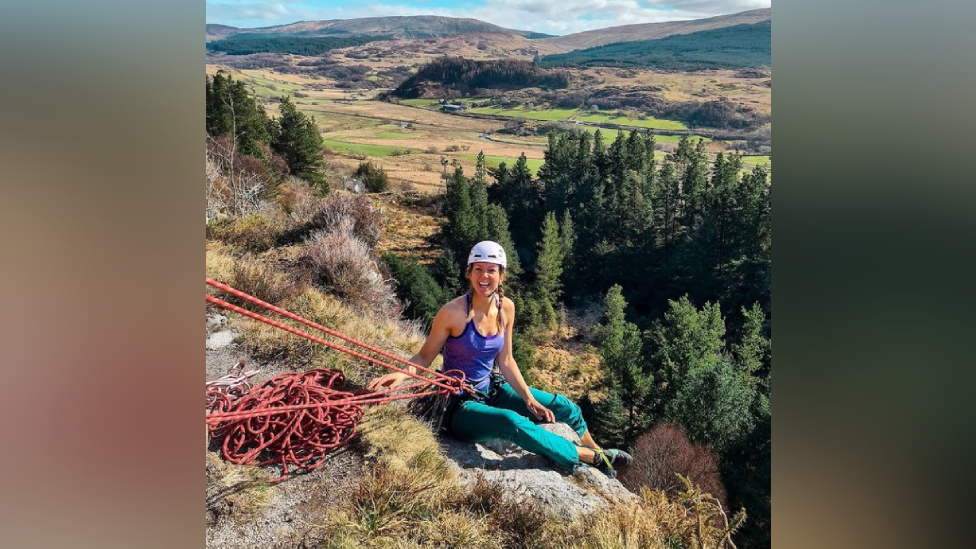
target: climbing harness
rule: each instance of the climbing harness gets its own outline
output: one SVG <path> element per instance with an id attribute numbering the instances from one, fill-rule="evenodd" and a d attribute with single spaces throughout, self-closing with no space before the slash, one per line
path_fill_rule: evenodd
<path id="1" fill-rule="evenodd" d="M 321 466 L 326 455 L 350 441 L 363 414 L 362 406 L 405 399 L 447 397 L 475 392 L 460 371 L 457 378 L 421 366 L 356 340 L 207 277 L 207 285 L 390 360 L 386 362 L 323 339 L 207 294 L 206 301 L 371 363 L 416 378 L 418 382 L 378 392 L 343 391 L 344 377 L 339 370 L 315 369 L 304 372 L 279 374 L 258 388 L 239 394 L 224 389 L 224 384 L 207 385 L 208 412 L 205 420 L 214 439 L 220 439 L 224 458 L 231 463 L 281 464 L 283 475 L 271 482 L 287 479 L 290 464 L 309 471 Z M 413 368 L 434 377 L 426 378 L 405 368 Z M 250 377 L 241 365 L 241 376 Z"/>
<path id="2" fill-rule="evenodd" d="M 471 389 L 467 389 L 460 394 L 442 394 L 425 396 L 414 401 L 408 405 L 408 410 L 422 420 L 432 425 L 435 432 L 449 432 L 454 413 L 459 409 L 461 404 L 468 401 L 474 401 L 482 403 L 487 403 L 493 400 L 501 390 L 501 385 L 507 381 L 500 373 L 492 372 L 490 376 L 490 383 L 488 393 Z M 459 370 L 452 370 L 442 373 L 459 372 L 463 375 Z"/>

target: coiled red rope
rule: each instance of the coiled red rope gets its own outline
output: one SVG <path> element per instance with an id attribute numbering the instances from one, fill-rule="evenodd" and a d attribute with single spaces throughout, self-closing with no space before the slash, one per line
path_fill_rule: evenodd
<path id="1" fill-rule="evenodd" d="M 355 434 L 357 425 L 363 416 L 362 406 L 430 395 L 458 394 L 463 390 L 472 390 L 464 381 L 464 376 L 454 377 L 420 366 L 360 342 L 211 279 L 207 278 L 207 284 L 308 326 L 312 327 L 380 355 L 433 375 L 435 379 L 428 379 L 412 372 L 333 343 L 208 295 L 206 301 L 383 367 L 401 372 L 421 381 L 413 384 L 373 393 L 343 391 L 344 377 L 338 370 L 317 369 L 304 372 L 279 374 L 257 389 L 235 399 L 220 391 L 208 389 L 206 422 L 213 437 L 221 440 L 224 459 L 236 464 L 281 465 L 284 473 L 275 482 L 287 479 L 289 464 L 308 471 L 318 468 L 327 454 L 348 443 Z M 430 389 L 407 393 L 421 388 Z"/>

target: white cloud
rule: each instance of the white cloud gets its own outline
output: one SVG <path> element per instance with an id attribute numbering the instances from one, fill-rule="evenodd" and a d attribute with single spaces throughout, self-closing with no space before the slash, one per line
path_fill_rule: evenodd
<path id="1" fill-rule="evenodd" d="M 565 34 L 622 25 L 703 18 L 770 6 L 771 0 L 484 0 L 485 4 L 478 6 L 465 5 L 464 0 L 460 0 L 455 7 L 428 7 L 423 4 L 365 4 L 351 1 L 344 7 L 321 7 L 305 1 L 220 0 L 219 4 L 207 4 L 207 22 L 240 26 L 262 26 L 291 23 L 302 20 L 343 19 L 400 15 L 437 15 L 477 19 L 508 28 L 558 34 Z"/>

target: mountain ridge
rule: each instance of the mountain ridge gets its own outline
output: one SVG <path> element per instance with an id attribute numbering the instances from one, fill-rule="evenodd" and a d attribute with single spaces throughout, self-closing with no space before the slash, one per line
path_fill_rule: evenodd
<path id="1" fill-rule="evenodd" d="M 553 37 L 547 34 L 506 28 L 472 18 L 458 18 L 430 15 L 396 16 L 322 20 L 316 21 L 303 21 L 282 25 L 254 28 L 240 28 L 216 24 L 207 24 L 207 41 L 217 40 L 241 33 L 258 34 L 280 34 L 310 37 L 325 36 L 333 36 L 337 34 L 386 35 L 399 39 L 406 38 L 430 38 L 475 33 L 491 33 L 515 35 L 531 38 Z"/>
<path id="2" fill-rule="evenodd" d="M 340 35 L 390 36 L 395 39 L 416 39 L 445 37 L 478 33 L 512 35 L 526 38 L 550 51 L 566 52 L 621 42 L 629 42 L 658 39 L 680 34 L 687 34 L 744 24 L 750 24 L 771 20 L 771 8 L 763 8 L 700 19 L 637 24 L 609 27 L 559 36 L 553 36 L 531 31 L 511 29 L 471 18 L 457 18 L 433 15 L 376 17 L 295 22 L 290 24 L 253 28 L 241 28 L 218 24 L 206 24 L 206 42 L 218 40 L 242 33 L 257 34 L 276 34 L 309 37 L 335 36 Z"/>
<path id="3" fill-rule="evenodd" d="M 628 42 L 657 39 L 679 34 L 685 34 L 744 24 L 757 23 L 771 19 L 771 8 L 762 8 L 737 13 L 691 20 L 636 24 L 598 29 L 551 38 L 541 39 L 540 42 L 555 46 L 566 51 L 588 48 L 620 42 Z"/>

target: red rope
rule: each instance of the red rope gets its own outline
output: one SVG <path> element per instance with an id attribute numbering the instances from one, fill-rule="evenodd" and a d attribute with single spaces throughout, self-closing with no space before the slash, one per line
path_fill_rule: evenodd
<path id="1" fill-rule="evenodd" d="M 395 361 L 445 380 L 451 380 L 455 379 L 434 370 L 418 365 L 342 334 L 326 327 L 240 291 L 210 278 L 206 278 L 207 285 L 219 289 L 296 321 Z M 425 379 L 390 364 L 383 363 L 348 350 L 340 346 L 312 338 L 298 331 L 288 330 L 297 334 L 341 351 L 363 358 L 380 365 L 412 376 L 419 379 Z M 287 330 L 288 328 L 283 325 L 259 316 L 252 316 L 249 311 L 221 302 L 221 307 L 230 308 L 257 319 Z M 207 301 L 211 301 L 210 295 Z M 440 384 L 441 388 L 447 388 Z"/>
<path id="2" fill-rule="evenodd" d="M 207 398 L 212 411 L 206 414 L 206 422 L 215 438 L 221 439 L 224 458 L 234 464 L 254 463 L 258 465 L 282 464 L 283 474 L 275 482 L 287 479 L 290 464 L 310 472 L 320 466 L 327 454 L 349 442 L 356 432 L 356 426 L 363 416 L 362 406 L 430 395 L 457 394 L 468 388 L 462 371 L 457 378 L 409 362 L 353 339 L 208 278 L 207 284 L 381 355 L 433 374 L 436 379 L 430 379 L 333 343 L 208 295 L 206 301 L 380 366 L 398 371 L 422 381 L 414 384 L 371 393 L 342 392 L 344 377 L 338 370 L 317 369 L 304 372 L 279 374 L 257 389 L 234 401 L 221 391 L 207 390 Z M 438 390 L 396 395 L 392 393 L 432 387 L 437 386 Z"/>

